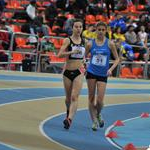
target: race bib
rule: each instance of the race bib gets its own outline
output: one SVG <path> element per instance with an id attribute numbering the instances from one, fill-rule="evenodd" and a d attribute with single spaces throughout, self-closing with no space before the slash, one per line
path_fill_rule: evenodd
<path id="1" fill-rule="evenodd" d="M 75 54 L 71 54 L 71 57 L 78 58 L 83 58 L 85 53 L 85 48 L 84 47 L 80 47 L 74 46 L 73 48 L 72 46 L 72 51 L 77 50 L 79 50 L 79 53 Z"/>
<path id="2" fill-rule="evenodd" d="M 93 55 L 92 62 L 92 64 L 99 66 L 106 66 L 107 56 L 99 54 L 97 55 Z"/>

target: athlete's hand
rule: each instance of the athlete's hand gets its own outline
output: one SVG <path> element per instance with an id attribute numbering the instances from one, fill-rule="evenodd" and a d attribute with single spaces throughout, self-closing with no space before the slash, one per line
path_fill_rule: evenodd
<path id="1" fill-rule="evenodd" d="M 107 72 L 108 77 L 109 76 L 112 76 L 112 71 L 109 69 Z"/>

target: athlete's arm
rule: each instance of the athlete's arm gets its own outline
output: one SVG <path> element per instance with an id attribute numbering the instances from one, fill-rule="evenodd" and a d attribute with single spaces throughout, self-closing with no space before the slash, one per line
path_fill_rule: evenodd
<path id="1" fill-rule="evenodd" d="M 109 41 L 109 44 L 108 42 L 109 46 L 108 44 L 109 48 L 110 48 L 113 55 L 115 59 L 113 63 L 113 64 L 108 71 L 108 75 L 112 75 L 112 72 L 119 63 L 120 61 L 117 51 L 116 47 L 113 41 Z"/>
<path id="2" fill-rule="evenodd" d="M 63 42 L 63 44 L 60 49 L 57 55 L 57 57 L 60 57 L 58 58 L 63 57 L 64 57 L 68 55 L 78 53 L 78 50 L 70 51 L 66 51 L 66 50 L 68 47 L 70 43 L 70 39 L 69 38 L 65 38 Z"/>
<path id="3" fill-rule="evenodd" d="M 92 46 L 92 41 L 87 41 L 86 39 L 85 44 L 86 53 L 85 51 L 85 57 L 87 57 L 89 53 Z"/>

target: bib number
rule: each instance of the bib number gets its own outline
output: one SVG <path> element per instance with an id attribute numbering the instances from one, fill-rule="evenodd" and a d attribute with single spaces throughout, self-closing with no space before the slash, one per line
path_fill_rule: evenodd
<path id="1" fill-rule="evenodd" d="M 94 55 L 92 59 L 92 64 L 99 66 L 106 66 L 107 56 L 99 54 L 98 55 Z"/>
<path id="2" fill-rule="evenodd" d="M 73 46 L 72 51 L 77 50 L 79 50 L 79 53 L 75 54 L 72 54 L 71 57 L 78 58 L 83 58 L 85 53 L 85 48 L 83 47 L 74 47 Z"/>

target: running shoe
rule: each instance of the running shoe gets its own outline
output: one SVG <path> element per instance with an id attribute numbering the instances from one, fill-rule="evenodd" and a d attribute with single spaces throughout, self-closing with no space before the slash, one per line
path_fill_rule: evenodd
<path id="1" fill-rule="evenodd" d="M 71 124 L 71 119 L 67 118 L 63 121 L 64 127 L 65 129 L 69 129 Z"/>
<path id="2" fill-rule="evenodd" d="M 101 115 L 98 115 L 97 118 L 99 125 L 100 128 L 103 128 L 104 126 L 104 120 L 103 120 Z"/>
<path id="3" fill-rule="evenodd" d="M 97 131 L 98 127 L 98 123 L 97 122 L 93 122 L 92 126 L 92 130 L 95 131 Z"/>

